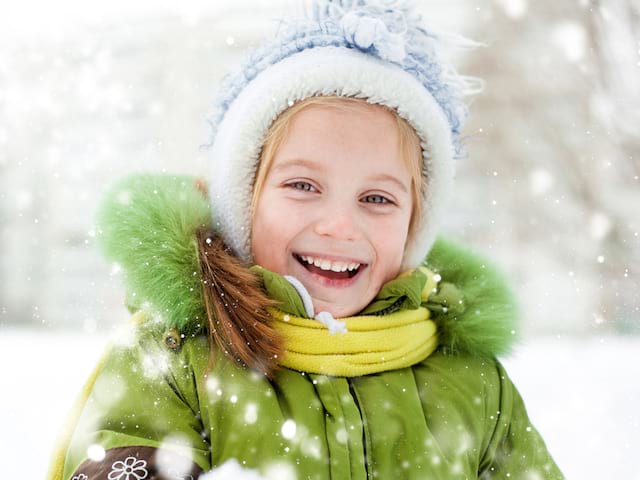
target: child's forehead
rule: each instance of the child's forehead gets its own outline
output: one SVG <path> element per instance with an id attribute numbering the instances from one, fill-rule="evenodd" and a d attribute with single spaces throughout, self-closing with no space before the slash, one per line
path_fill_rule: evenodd
<path id="1" fill-rule="evenodd" d="M 363 102 L 351 102 L 324 104 L 312 104 L 294 113 L 289 119 L 283 135 L 269 167 L 272 174 L 276 174 L 293 171 L 325 172 L 336 171 L 344 171 L 362 177 L 361 172 L 382 175 L 407 170 L 402 155 L 400 132 L 394 114 L 381 106 Z"/>
<path id="2" fill-rule="evenodd" d="M 393 120 L 396 114 L 393 110 L 380 104 L 370 103 L 363 99 L 354 99 L 350 97 L 333 97 L 330 102 L 311 103 L 303 107 L 292 116 L 292 122 L 299 118 L 310 117 L 329 117 L 341 119 L 358 118 L 371 121 L 386 119 L 387 121 Z"/>
<path id="3" fill-rule="evenodd" d="M 372 105 L 365 104 L 363 105 L 348 105 L 344 108 L 337 106 L 311 105 L 296 113 L 289 119 L 283 139 L 283 144 L 304 142 L 316 144 L 342 142 L 364 142 L 382 144 L 387 143 L 396 144 L 398 133 L 397 123 L 394 115 L 390 112 Z"/>

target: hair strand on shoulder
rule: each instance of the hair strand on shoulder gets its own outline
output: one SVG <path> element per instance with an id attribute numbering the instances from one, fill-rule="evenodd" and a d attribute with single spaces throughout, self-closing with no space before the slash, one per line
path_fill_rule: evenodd
<path id="1" fill-rule="evenodd" d="M 214 359 L 214 343 L 230 358 L 262 373 L 271 378 L 278 367 L 277 360 L 282 353 L 281 338 L 271 324 L 272 320 L 269 309 L 277 306 L 277 302 L 269 298 L 263 288 L 258 277 L 252 272 L 235 256 L 214 231 L 208 228 L 199 228 L 196 233 L 205 305 L 209 327 L 209 341 L 212 348 L 210 362 Z"/>

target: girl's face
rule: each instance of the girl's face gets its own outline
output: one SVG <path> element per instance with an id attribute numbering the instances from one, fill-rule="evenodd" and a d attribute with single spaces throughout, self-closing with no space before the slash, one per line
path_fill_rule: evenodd
<path id="1" fill-rule="evenodd" d="M 303 283 L 311 295 L 316 312 L 327 311 L 338 317 L 354 315 L 370 303 L 384 283 L 398 276 L 402 260 L 412 211 L 411 176 L 400 154 L 398 127 L 392 113 L 372 105 L 341 109 L 311 105 L 292 117 L 286 139 L 275 155 L 258 199 L 252 225 L 252 249 L 255 263 L 282 275 L 292 275 Z"/>

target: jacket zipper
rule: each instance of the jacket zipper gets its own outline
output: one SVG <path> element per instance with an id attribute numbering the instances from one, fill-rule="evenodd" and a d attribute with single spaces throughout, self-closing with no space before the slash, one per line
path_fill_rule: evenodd
<path id="1" fill-rule="evenodd" d="M 360 416 L 360 420 L 362 425 L 363 437 L 362 442 L 363 454 L 366 478 L 369 480 L 373 479 L 373 466 L 370 462 L 369 454 L 368 453 L 369 447 L 368 424 L 365 416 L 360 406 L 360 403 L 357 391 L 353 383 L 353 378 L 347 378 L 350 392 Z"/>

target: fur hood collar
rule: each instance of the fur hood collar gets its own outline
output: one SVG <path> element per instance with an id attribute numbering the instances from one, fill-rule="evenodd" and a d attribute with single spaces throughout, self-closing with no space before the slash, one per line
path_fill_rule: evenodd
<path id="1" fill-rule="evenodd" d="M 105 195 L 97 214 L 97 239 L 107 259 L 121 265 L 127 289 L 127 306 L 132 311 L 147 309 L 169 329 L 174 328 L 185 333 L 194 333 L 204 328 L 206 317 L 194 231 L 201 227 L 217 227 L 206 197 L 195 187 L 196 179 L 188 176 L 160 175 L 131 175 L 115 183 Z M 427 305 L 437 326 L 441 348 L 451 353 L 465 352 L 484 359 L 508 353 L 515 340 L 517 312 L 514 297 L 501 274 L 483 259 L 443 238 L 439 237 L 423 264 L 441 277 L 438 291 L 431 295 Z"/>

